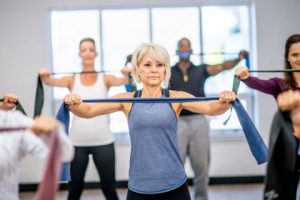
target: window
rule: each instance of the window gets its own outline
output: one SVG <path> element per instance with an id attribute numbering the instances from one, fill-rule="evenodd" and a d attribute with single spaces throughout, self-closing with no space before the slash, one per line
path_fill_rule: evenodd
<path id="1" fill-rule="evenodd" d="M 133 52 L 137 45 L 144 42 L 151 42 L 161 44 L 167 49 L 171 57 L 171 65 L 175 64 L 178 60 L 176 55 L 177 41 L 183 37 L 187 37 L 192 41 L 193 54 L 191 58 L 195 64 L 205 63 L 210 64 L 217 64 L 229 59 L 236 58 L 240 50 L 244 49 L 250 51 L 250 15 L 248 5 L 208 6 L 197 6 L 188 7 L 169 7 L 109 9 L 77 10 L 67 10 L 51 11 L 51 25 L 52 59 L 53 71 L 60 72 L 81 71 L 81 66 L 80 59 L 78 55 L 79 49 L 78 45 L 80 40 L 85 37 L 91 37 L 95 39 L 98 53 L 96 64 L 96 69 L 102 70 L 119 75 L 118 71 L 124 66 L 125 60 L 127 55 Z M 234 68 L 209 78 L 206 82 L 205 89 L 207 96 L 215 96 L 224 89 L 231 90 Z M 241 130 L 234 112 L 227 126 L 221 124 L 227 117 L 229 113 L 216 117 L 211 118 L 210 124 L 212 131 Z M 128 132 L 127 121 L 122 113 L 115 113 L 110 116 L 112 125 L 111 128 L 114 133 L 121 133 Z M 253 112 L 252 95 L 247 88 L 241 85 L 239 96 L 249 113 L 253 116 Z M 58 102 L 64 96 L 66 91 L 54 89 L 54 97 Z M 115 87 L 110 90 L 109 95 L 125 91 L 125 87 Z M 112 126 L 117 123 L 119 126 Z M 239 64 L 246 64 L 242 62 Z"/>
<path id="2" fill-rule="evenodd" d="M 200 41 L 199 14 L 199 9 L 196 7 L 185 7 L 181 8 L 156 8 L 152 9 L 152 26 L 153 42 L 163 45 L 168 51 L 171 57 L 171 61 L 172 65 L 178 61 L 178 57 L 176 56 L 177 42 L 180 38 L 185 37 L 189 38 L 193 45 L 193 49 L 196 53 L 200 51 L 199 46 Z M 197 64 L 200 61 L 198 56 L 193 55 L 190 59 Z"/>
<path id="3" fill-rule="evenodd" d="M 99 27 L 99 10 L 82 10 L 78 11 L 51 11 L 51 31 L 52 53 L 52 64 L 54 72 L 62 73 L 69 72 L 81 72 L 81 60 L 79 56 L 79 43 L 82 38 L 86 37 L 90 37 L 95 39 L 96 43 L 96 49 L 100 50 Z M 62 99 L 65 95 L 67 93 L 67 89 L 58 88 L 54 88 L 54 99 Z M 96 69 L 100 70 L 100 61 L 98 56 L 95 65 Z"/>

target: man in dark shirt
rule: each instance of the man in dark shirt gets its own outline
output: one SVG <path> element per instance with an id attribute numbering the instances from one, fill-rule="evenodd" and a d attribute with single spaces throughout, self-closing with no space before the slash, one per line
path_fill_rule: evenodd
<path id="1" fill-rule="evenodd" d="M 190 157 L 191 165 L 195 175 L 194 180 L 195 200 L 207 200 L 207 190 L 209 178 L 208 173 L 209 169 L 210 153 L 209 126 L 207 119 L 202 115 L 196 114 L 186 110 L 183 110 L 180 116 L 178 126 L 178 135 L 180 154 L 182 161 L 185 162 L 186 155 Z M 209 76 L 215 75 L 227 69 L 230 69 L 240 62 L 240 60 L 248 56 L 248 52 L 244 51 L 241 51 L 238 58 L 220 64 L 214 65 L 201 64 L 200 66 L 195 66 L 190 60 L 190 56 L 192 52 L 191 43 L 188 38 L 183 38 L 178 41 L 177 48 L 177 54 L 179 57 L 179 61 L 176 65 L 172 67 L 169 85 L 169 89 L 185 91 L 192 94 L 197 97 L 205 97 L 204 85 L 206 80 Z"/>

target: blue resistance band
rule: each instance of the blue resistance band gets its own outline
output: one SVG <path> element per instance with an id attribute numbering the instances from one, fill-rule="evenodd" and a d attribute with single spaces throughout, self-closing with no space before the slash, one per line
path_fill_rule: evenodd
<path id="1" fill-rule="evenodd" d="M 267 153 L 268 151 L 266 146 L 254 124 L 246 111 L 238 99 L 236 99 L 232 104 L 232 105 L 236 112 L 242 128 L 251 151 L 258 164 L 266 163 L 267 159 Z M 196 97 L 194 98 L 123 98 L 101 99 L 83 100 L 83 102 L 93 103 L 94 102 L 98 102 L 109 103 L 116 102 L 121 103 L 119 102 L 144 103 L 165 103 L 188 102 L 204 101 L 213 100 L 218 100 L 218 97 Z M 70 118 L 67 104 L 62 104 L 57 114 L 57 119 L 65 125 L 66 131 L 68 134 Z M 66 181 L 70 180 L 70 163 L 64 164 L 64 165 L 61 177 L 61 181 Z"/>

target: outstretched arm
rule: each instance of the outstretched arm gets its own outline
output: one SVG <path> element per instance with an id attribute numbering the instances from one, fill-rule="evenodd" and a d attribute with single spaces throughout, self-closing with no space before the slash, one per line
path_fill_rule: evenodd
<path id="1" fill-rule="evenodd" d="M 67 87 L 70 91 L 74 80 L 74 77 L 72 76 L 67 76 L 60 78 L 55 78 L 51 76 L 51 71 L 47 69 L 41 69 L 39 72 L 39 76 L 40 76 L 43 83 L 49 86 L 62 87 Z"/>
<path id="2" fill-rule="evenodd" d="M 248 68 L 244 66 L 243 66 L 236 68 L 235 75 L 237 76 L 249 87 L 270 95 L 277 96 L 278 92 L 282 91 L 281 90 L 281 83 L 280 83 L 278 78 L 273 78 L 266 80 L 261 79 L 256 77 L 250 76 L 250 73 Z"/>
<path id="3" fill-rule="evenodd" d="M 219 96 L 219 100 L 215 101 L 208 101 L 190 102 L 186 102 L 179 104 L 181 105 L 178 110 L 179 113 L 182 109 L 184 109 L 197 113 L 214 116 L 214 115 L 218 115 L 222 114 L 228 110 L 231 106 L 231 102 L 233 102 L 236 98 L 236 96 L 234 92 L 228 91 L 223 91 L 225 92 L 221 92 Z M 193 98 L 194 96 L 188 93 L 180 91 L 181 92 L 176 92 L 172 92 L 175 93 L 174 97 L 184 97 Z"/>
<path id="4" fill-rule="evenodd" d="M 121 69 L 121 73 L 123 74 L 123 77 L 117 77 L 113 75 L 105 75 L 105 81 L 107 88 L 109 88 L 113 86 L 117 86 L 124 85 L 129 83 L 129 74 L 131 73 L 131 69 L 127 67 L 125 67 Z"/>
<path id="5" fill-rule="evenodd" d="M 247 51 L 243 50 L 241 51 L 240 52 L 238 58 L 237 58 L 233 60 L 229 60 L 224 62 L 220 64 L 215 65 L 211 65 L 207 67 L 207 71 L 209 75 L 215 75 L 225 70 L 226 70 L 230 69 L 234 67 L 243 59 L 247 57 L 249 53 Z"/>
<path id="6" fill-rule="evenodd" d="M 118 111 L 123 111 L 123 107 L 121 103 L 117 102 L 118 103 L 86 103 L 82 102 L 82 101 L 79 95 L 73 94 L 69 94 L 64 98 L 64 102 L 69 106 L 69 110 L 76 115 L 83 118 L 91 118 L 99 115 L 103 115 L 112 113 Z M 122 93 L 124 94 L 119 94 L 112 97 L 113 98 L 122 98 L 126 96 L 126 93 Z"/>

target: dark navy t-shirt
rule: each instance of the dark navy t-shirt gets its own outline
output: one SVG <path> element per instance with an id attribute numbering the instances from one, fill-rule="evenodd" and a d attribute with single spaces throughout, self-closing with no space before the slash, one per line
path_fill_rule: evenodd
<path id="1" fill-rule="evenodd" d="M 180 69 L 179 68 L 179 64 L 177 63 L 176 65 L 171 68 L 171 77 L 169 83 L 169 89 L 171 90 L 184 91 L 189 93 L 195 96 L 196 97 L 205 97 L 204 85 L 206 80 L 209 76 L 209 75 L 206 68 L 208 66 L 205 64 L 201 64 L 203 65 L 195 66 L 192 62 L 187 72 L 188 77 L 188 81 L 184 83 L 184 76 Z M 180 115 L 188 115 L 195 114 L 195 113 L 185 110 L 183 110 Z"/>

